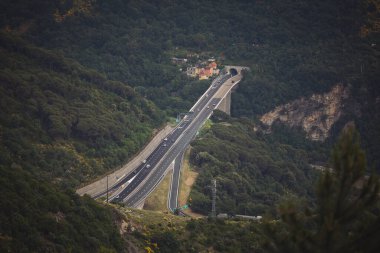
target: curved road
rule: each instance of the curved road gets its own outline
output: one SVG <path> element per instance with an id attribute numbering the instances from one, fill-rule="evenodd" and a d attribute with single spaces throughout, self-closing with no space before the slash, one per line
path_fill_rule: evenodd
<path id="1" fill-rule="evenodd" d="M 173 175 L 172 173 L 171 183 L 168 195 L 168 209 L 172 211 L 173 212 L 178 206 L 178 198 L 179 190 L 180 174 L 185 150 L 183 150 L 176 158 L 174 162 Z"/>
<path id="2" fill-rule="evenodd" d="M 178 206 L 179 183 L 180 177 L 180 172 L 182 167 L 184 150 L 183 152 L 178 155 L 174 162 L 173 174 L 171 180 L 171 184 L 168 195 L 168 201 L 167 205 L 169 210 L 173 212 Z M 230 85 L 226 84 L 227 92 L 224 90 L 222 91 L 220 90 L 223 97 L 239 82 L 240 82 L 240 79 L 236 80 L 231 80 Z"/>
<path id="3" fill-rule="evenodd" d="M 177 157 L 181 157 L 183 152 L 195 136 L 198 130 L 210 116 L 215 108 L 218 106 L 223 98 L 214 96 L 223 84 L 232 77 L 229 73 L 217 77 L 212 83 L 208 90 L 204 93 L 189 112 L 171 133 L 164 138 L 158 147 L 134 170 L 109 188 L 110 199 L 114 201 L 120 201 L 124 202 L 129 206 L 135 207 L 139 206 L 161 181 L 166 174 L 169 166 Z M 169 205 L 170 209 L 175 208 L 177 204 L 177 194 L 173 194 L 173 190 L 178 193 L 179 175 L 180 165 L 176 170 L 176 177 L 173 173 L 173 184 L 177 181 L 177 186 L 172 187 L 172 194 L 173 200 Z M 103 196 L 108 192 L 104 191 L 94 196 L 96 198 Z M 222 92 L 230 91 L 231 87 Z M 231 84 L 235 83 L 232 80 Z"/>

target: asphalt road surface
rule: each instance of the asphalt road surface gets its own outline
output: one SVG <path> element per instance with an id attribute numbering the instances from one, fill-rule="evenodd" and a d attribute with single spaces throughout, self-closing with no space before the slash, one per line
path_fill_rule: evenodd
<path id="1" fill-rule="evenodd" d="M 168 208 L 173 212 L 178 206 L 178 199 L 179 189 L 180 175 L 182 163 L 184 155 L 184 151 L 182 151 L 176 158 L 174 162 L 173 175 L 172 173 L 170 192 L 169 190 L 168 204 Z"/>
<path id="2" fill-rule="evenodd" d="M 151 174 L 144 183 L 133 195 L 128 198 L 125 202 L 128 206 L 136 206 L 141 203 L 145 198 L 154 188 L 162 179 L 166 172 L 166 170 L 173 161 L 180 153 L 184 151 L 191 141 L 195 136 L 198 130 L 209 116 L 210 116 L 214 108 L 221 99 L 213 98 L 203 111 L 202 109 L 195 119 L 190 120 L 183 126 L 186 130 L 182 132 L 180 136 L 178 136 L 176 140 L 167 138 L 175 143 L 168 151 L 161 161 L 157 164 L 157 168 L 151 172 Z M 141 171 L 130 185 L 134 186 L 141 183 L 144 178 L 138 176 L 141 175 Z M 125 199 L 132 190 L 128 189 L 129 184 L 126 188 L 126 190 L 119 194 L 119 198 Z M 216 105 L 212 107 L 213 103 Z M 136 179 L 140 179 L 137 182 Z M 147 173 L 149 173 L 146 169 Z M 145 174 L 142 175 L 146 176 Z"/>
<path id="3" fill-rule="evenodd" d="M 118 181 L 116 184 L 109 187 L 109 192 L 112 195 L 110 199 L 114 201 L 123 201 L 129 206 L 138 206 L 146 197 L 157 185 L 162 179 L 166 173 L 166 171 L 170 164 L 180 153 L 184 151 L 196 134 L 198 130 L 210 115 L 220 101 L 220 98 L 212 98 L 222 84 L 232 76 L 229 74 L 218 76 L 213 82 L 210 87 L 197 102 L 190 111 L 172 132 L 162 140 L 161 144 L 133 171 L 128 175 Z M 104 196 L 107 192 L 103 192 L 94 197 Z"/>

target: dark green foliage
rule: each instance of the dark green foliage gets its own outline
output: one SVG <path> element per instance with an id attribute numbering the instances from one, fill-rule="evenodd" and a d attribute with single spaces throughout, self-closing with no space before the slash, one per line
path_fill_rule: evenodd
<path id="1" fill-rule="evenodd" d="M 102 248 L 107 249 L 111 252 L 121 252 L 123 244 L 114 222 L 121 219 L 116 212 L 101 206 L 89 197 L 80 197 L 71 191 L 62 192 L 50 184 L 36 179 L 29 173 L 14 165 L 7 167 L 0 165 L 0 183 L 1 187 L 0 208 L 0 252 L 97 252 Z"/>
<path id="2" fill-rule="evenodd" d="M 380 102 L 379 104 L 380 91 L 379 87 L 380 79 L 378 71 L 375 73 L 370 73 L 359 80 L 355 80 L 352 88 L 353 90 L 354 97 L 348 106 L 346 119 L 354 120 L 356 126 L 361 136 L 363 147 L 366 152 L 368 160 L 370 165 L 376 167 L 378 174 L 380 171 L 380 134 L 379 130 L 380 120 Z"/>
<path id="3" fill-rule="evenodd" d="M 182 41 L 191 48 L 194 44 L 198 50 L 198 42 L 203 41 L 203 36 L 194 31 L 194 35 L 189 34 L 182 28 L 189 24 L 177 25 L 176 19 L 178 10 L 183 8 L 181 3 L 171 3 L 148 1 L 115 2 L 111 4 L 107 1 L 94 1 L 90 12 L 85 14 L 66 17 L 62 22 L 55 22 L 52 15 L 58 10 L 64 13 L 76 5 L 69 2 L 65 4 L 57 0 L 47 5 L 44 1 L 38 0 L 33 4 L 40 7 L 38 14 L 28 10 L 30 4 L 20 1 L 16 4 L 4 4 L 4 9 L 8 14 L 0 19 L 1 26 L 7 26 L 11 29 L 17 29 L 25 23 L 33 21 L 24 37 L 45 48 L 58 50 L 69 57 L 74 58 L 84 65 L 107 75 L 108 78 L 138 87 L 143 96 L 153 100 L 160 108 L 165 110 L 172 115 L 190 108 L 192 104 L 205 88 L 205 82 L 199 82 L 190 80 L 180 73 L 177 67 L 170 63 L 171 51 L 176 46 L 182 46 Z M 196 13 L 195 5 L 190 12 Z M 175 38 L 185 36 L 184 40 Z M 188 37 L 195 37 L 189 41 Z M 198 30 L 202 27 L 199 23 Z"/>
<path id="4" fill-rule="evenodd" d="M 205 214 L 209 213 L 211 209 L 211 179 L 215 178 L 217 182 L 217 212 L 235 214 L 262 215 L 267 212 L 275 214 L 273 206 L 280 200 L 282 196 L 293 195 L 306 198 L 312 198 L 311 191 L 315 172 L 309 165 L 313 160 L 301 149 L 273 140 L 271 136 L 265 136 L 254 132 L 254 126 L 250 121 L 229 119 L 225 122 L 214 124 L 208 131 L 192 144 L 191 162 L 197 167 L 200 174 L 197 179 L 191 194 L 192 202 L 191 208 L 195 211 Z M 220 113 L 216 113 L 215 119 L 228 118 Z"/>
<path id="5" fill-rule="evenodd" d="M 165 231 L 165 232 L 154 235 L 151 239 L 152 243 L 157 243 L 158 247 L 158 252 L 173 253 L 179 252 L 180 246 L 180 242 L 177 237 L 175 233 L 171 231 Z"/>
<path id="6" fill-rule="evenodd" d="M 323 142 L 310 141 L 305 138 L 306 134 L 301 128 L 290 127 L 282 124 L 278 122 L 274 122 L 271 129 L 272 129 L 271 134 L 265 135 L 265 139 L 274 144 L 277 142 L 289 145 L 295 148 L 303 150 L 307 153 L 309 160 L 316 164 L 326 164 L 328 160 L 329 150 L 330 144 L 330 140 Z"/>
<path id="7" fill-rule="evenodd" d="M 257 6 L 254 11 L 245 14 L 254 16 L 256 22 L 247 26 L 257 33 L 257 41 L 253 41 L 255 46 L 249 46 L 245 44 L 241 50 L 236 49 L 230 58 L 244 60 L 250 64 L 252 71 L 246 78 L 234 96 L 240 102 L 232 104 L 235 115 L 256 116 L 290 100 L 318 92 L 323 92 L 339 82 L 355 84 L 378 72 L 379 68 L 378 55 L 378 48 L 370 45 L 379 39 L 378 35 L 363 38 L 359 37 L 360 29 L 366 22 L 366 1 L 301 1 L 295 4 L 290 1 L 267 1 Z"/>
<path id="8" fill-rule="evenodd" d="M 379 178 L 373 173 L 366 178 L 366 161 L 364 153 L 360 146 L 357 132 L 351 127 L 343 133 L 332 155 L 332 170 L 323 172 L 318 182 L 316 208 L 307 208 L 303 211 L 291 202 L 279 207 L 282 221 L 279 225 L 267 225 L 266 235 L 269 240 L 266 246 L 270 251 L 277 252 L 377 252 L 379 243 L 380 220 L 378 200 L 380 187 Z"/>
<path id="9" fill-rule="evenodd" d="M 4 151 L 1 156 L 7 155 L 8 159 L 1 159 L 3 163 L 12 161 L 27 167 L 32 167 L 40 176 L 40 171 L 50 178 L 60 177 L 71 185 L 76 185 L 92 176 L 102 173 L 121 164 L 137 152 L 146 142 L 151 134 L 152 128 L 161 125 L 166 117 L 149 101 L 143 98 L 130 87 L 120 82 L 110 81 L 105 77 L 95 71 L 87 69 L 72 60 L 68 60 L 49 51 L 31 46 L 19 39 L 13 38 L 8 35 L 0 34 L 1 46 L 0 94 L 1 98 L 0 107 L 1 141 Z"/>
<path id="10" fill-rule="evenodd" d="M 361 25 L 368 23 L 365 11 L 374 12 L 374 6 L 367 6 L 365 1 L 300 0 L 236 1 L 195 0 L 163 1 L 148 0 L 114 1 L 105 0 L 89 1 L 93 5 L 88 12 L 75 12 L 58 23 L 54 19 L 54 12 L 64 13 L 81 1 L 39 0 L 2 0 L 0 4 L 0 29 L 6 33 L 0 35 L 0 161 L 6 175 L 14 169 L 20 175 L 27 169 L 35 176 L 72 187 L 121 164 L 137 152 L 150 136 L 153 128 L 160 126 L 165 120 L 165 114 L 174 115 L 188 109 L 209 83 L 193 81 L 182 75 L 169 59 L 173 56 L 187 57 L 186 52 L 202 52 L 224 59 L 224 63 L 247 65 L 252 69 L 233 96 L 233 115 L 254 118 L 280 104 L 296 98 L 327 90 L 338 82 L 352 85 L 353 104 L 359 103 L 359 111 L 352 105 L 352 115 L 345 115 L 339 126 L 354 118 L 363 137 L 371 161 L 378 161 L 379 140 L 379 67 L 378 56 L 379 32 L 363 38 L 358 37 Z M 194 209 L 206 213 L 210 206 L 210 178 L 218 178 L 218 210 L 233 213 L 261 214 L 274 211 L 272 206 L 283 195 L 309 197 L 313 176 L 308 164 L 315 161 L 322 162 L 326 159 L 324 146 L 303 141 L 296 129 L 287 129 L 277 125 L 273 137 L 253 132 L 253 126 L 245 120 L 234 122 L 225 115 L 220 115 L 220 122 L 227 121 L 232 125 L 217 124 L 199 140 L 195 142 L 192 160 L 200 169 L 201 173 L 193 192 Z M 47 194 L 35 201 L 42 211 L 33 208 L 38 224 L 24 225 L 33 222 L 27 207 L 14 214 L 14 229 L 0 235 L 5 249 L 44 251 L 49 245 L 57 251 L 69 251 L 70 247 L 92 251 L 110 248 L 119 249 L 117 242 L 108 247 L 108 240 L 114 231 L 102 232 L 100 227 L 95 226 L 96 236 L 90 230 L 91 220 L 78 216 L 91 217 L 92 201 L 52 190 L 58 200 Z M 225 239 L 219 232 L 232 230 L 232 226 L 221 223 L 202 224 L 201 220 L 193 226 L 202 244 L 227 252 L 253 252 L 258 247 L 242 246 L 235 238 L 250 241 L 250 230 L 237 229 Z M 46 211 L 54 213 L 62 209 L 70 213 L 71 208 L 77 210 L 66 218 L 74 224 L 61 233 L 56 233 L 60 228 Z M 164 242 L 163 249 L 177 248 L 178 238 L 170 233 L 156 239 Z M 14 210 L 23 203 L 13 188 L 4 200 Z M 21 190 L 33 180 L 26 176 L 16 184 Z M 196 252 L 203 248 L 190 244 L 185 248 Z M 1 228 L 7 224 L 8 215 L 1 219 Z M 40 195 L 34 187 L 30 187 L 33 196 Z M 4 180 L 14 181 L 15 176 L 5 176 Z M 76 237 L 84 239 L 77 245 L 73 241 Z M 12 237 L 19 238 L 16 246 L 12 244 Z M 60 208 L 49 208 L 50 201 Z M 41 234 L 46 243 L 40 246 Z M 2 204 L 1 212 L 8 210 Z M 82 224 L 83 219 L 89 224 Z"/>
<path id="11" fill-rule="evenodd" d="M 296 2 L 289 0 L 252 1 L 179 0 L 175 1 L 134 0 L 130 1 L 90 1 L 93 7 L 87 12 L 68 16 L 61 22 L 54 21 L 54 12 L 66 13 L 73 6 L 73 2 L 34 0 L 33 4 L 24 0 L 13 1 L 5 0 L 1 4 L 0 26 L 16 31 L 24 30 L 23 37 L 42 47 L 56 50 L 86 66 L 105 74 L 109 78 L 130 84 L 142 95 L 173 116 L 180 112 L 188 110 L 199 95 L 206 87 L 206 83 L 191 81 L 180 73 L 177 66 L 170 63 L 170 56 L 187 57 L 187 52 L 204 52 L 223 60 L 223 64 L 230 63 L 250 66 L 251 70 L 233 96 L 232 111 L 234 116 L 257 117 L 278 105 L 301 96 L 308 96 L 313 93 L 326 91 L 339 82 L 353 85 L 355 101 L 362 105 L 361 112 L 346 118 L 344 123 L 355 117 L 370 159 L 377 164 L 380 159 L 376 152 L 379 148 L 372 136 L 380 136 L 377 127 L 379 120 L 367 120 L 376 115 L 380 115 L 376 99 L 379 95 L 378 83 L 379 61 L 379 42 L 379 33 L 372 33 L 365 37 L 359 37 L 361 28 L 369 23 L 368 13 L 377 13 L 370 1 L 352 1 L 304 0 Z M 58 134 L 65 133 L 64 125 L 57 125 Z"/>
<path id="12" fill-rule="evenodd" d="M 245 79 L 233 95 L 232 112 L 233 116 L 245 116 L 256 118 L 272 109 L 276 106 L 301 97 L 307 97 L 314 93 L 321 93 L 328 90 L 337 83 L 342 83 L 351 87 L 351 97 L 344 109 L 344 115 L 338 123 L 333 127 L 332 136 L 328 143 L 332 144 L 337 138 L 342 127 L 348 122 L 354 120 L 363 138 L 363 145 L 368 155 L 369 161 L 379 167 L 380 161 L 379 151 L 380 145 L 379 119 L 380 111 L 378 99 L 380 94 L 378 73 L 380 72 L 379 49 L 380 35 L 376 32 L 366 36 L 360 36 L 361 28 L 371 23 L 368 15 L 373 6 L 370 1 L 300 1 L 296 3 L 288 1 L 266 1 L 260 4 L 252 2 L 255 8 L 241 16 L 248 24 L 250 30 L 249 34 L 257 38 L 251 42 L 256 46 L 251 46 L 245 41 L 240 44 L 235 43 L 235 49 L 231 49 L 225 55 L 231 60 L 246 62 L 251 68 L 251 72 L 245 75 Z"/>
<path id="13" fill-rule="evenodd" d="M 144 234 L 136 231 L 132 234 L 145 245 L 149 241 L 150 248 L 154 249 L 154 252 L 181 252 L 185 253 L 208 252 L 228 252 L 232 253 L 251 252 L 261 253 L 260 244 L 261 237 L 260 232 L 260 224 L 256 222 L 244 221 L 239 221 L 230 219 L 226 220 L 203 218 L 185 219 L 178 223 L 171 225 L 169 229 L 164 226 L 160 223 L 158 225 L 148 225 Z M 167 216 L 163 219 L 170 219 L 173 217 Z"/>
<path id="14" fill-rule="evenodd" d="M 258 232 L 259 225 L 253 222 L 237 222 L 230 220 L 215 220 L 200 219 L 189 221 L 186 226 L 186 239 L 181 240 L 182 250 L 181 252 L 202 252 L 206 249 L 212 248 L 217 252 L 229 252 L 233 253 L 248 252 L 262 252 L 259 246 L 260 237 Z"/>

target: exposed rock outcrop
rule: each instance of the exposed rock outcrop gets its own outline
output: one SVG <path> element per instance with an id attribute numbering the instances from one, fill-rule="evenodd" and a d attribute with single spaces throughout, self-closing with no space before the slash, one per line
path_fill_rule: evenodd
<path id="1" fill-rule="evenodd" d="M 349 89 L 341 84 L 336 85 L 330 92 L 322 94 L 315 94 L 308 98 L 301 98 L 284 105 L 278 106 L 272 111 L 263 115 L 260 120 L 264 124 L 270 127 L 277 120 L 292 127 L 301 127 L 306 132 L 308 140 L 323 141 L 329 136 L 329 132 L 334 123 L 339 119 L 342 114 L 345 100 L 349 97 Z"/>

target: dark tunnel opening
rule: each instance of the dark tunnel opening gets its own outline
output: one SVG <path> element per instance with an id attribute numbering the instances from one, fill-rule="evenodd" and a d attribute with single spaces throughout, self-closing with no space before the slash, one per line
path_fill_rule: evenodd
<path id="1" fill-rule="evenodd" d="M 235 68 L 231 68 L 229 71 L 232 76 L 234 76 L 238 74 L 238 72 Z"/>

